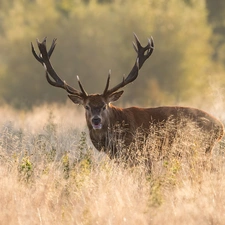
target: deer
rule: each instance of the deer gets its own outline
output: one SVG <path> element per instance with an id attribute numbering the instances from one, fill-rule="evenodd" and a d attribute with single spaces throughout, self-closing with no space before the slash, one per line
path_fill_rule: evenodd
<path id="1" fill-rule="evenodd" d="M 140 130 L 141 130 L 143 137 L 147 137 L 153 124 L 156 127 L 163 127 L 162 125 L 171 119 L 177 124 L 183 117 L 187 117 L 202 131 L 207 135 L 207 145 L 205 148 L 205 153 L 211 153 L 214 146 L 222 137 L 224 132 L 223 125 L 219 120 L 206 112 L 196 108 L 185 107 L 181 106 L 165 106 L 145 108 L 137 107 L 134 106 L 126 108 L 115 107 L 112 103 L 116 101 L 122 96 L 123 92 L 122 88 L 136 80 L 139 74 L 139 71 L 147 59 L 152 55 L 154 48 L 154 42 L 152 37 L 148 38 L 148 44 L 143 47 L 140 42 L 136 34 L 134 34 L 135 43 L 133 41 L 133 47 L 137 54 L 134 65 L 129 74 L 125 77 L 123 77 L 122 81 L 113 87 L 109 88 L 110 79 L 111 75 L 111 71 L 109 71 L 105 87 L 102 94 L 88 94 L 83 87 L 79 77 L 77 75 L 79 90 L 69 85 L 58 76 L 50 61 L 50 58 L 56 46 L 56 37 L 52 42 L 50 49 L 48 51 L 46 46 L 47 38 L 44 38 L 43 41 L 36 40 L 39 51 L 39 54 L 37 54 L 32 43 L 31 44 L 32 53 L 36 60 L 44 66 L 46 78 L 50 85 L 63 89 L 67 92 L 69 98 L 73 103 L 84 106 L 86 121 L 89 132 L 90 139 L 97 150 L 105 152 L 111 160 L 120 157 L 122 151 L 121 148 L 128 148 L 135 140 L 135 133 Z M 171 130 L 171 144 L 179 126 L 175 129 Z M 115 140 L 121 140 L 118 142 Z"/>

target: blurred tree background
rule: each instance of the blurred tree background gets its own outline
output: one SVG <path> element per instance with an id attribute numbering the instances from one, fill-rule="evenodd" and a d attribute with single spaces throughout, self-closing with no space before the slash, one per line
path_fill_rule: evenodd
<path id="1" fill-rule="evenodd" d="M 225 82 L 225 37 L 225 0 L 219 0 L 82 0 L 0 0 L 0 102 L 9 104 L 17 108 L 28 108 L 46 102 L 65 102 L 67 98 L 66 92 L 52 87 L 46 82 L 44 70 L 40 64 L 32 57 L 30 42 L 35 44 L 36 38 L 42 39 L 47 36 L 47 43 L 49 47 L 53 38 L 57 36 L 57 45 L 51 60 L 57 73 L 70 84 L 78 88 L 75 75 L 79 75 L 87 93 L 102 92 L 105 86 L 108 70 L 112 68 L 111 86 L 122 80 L 123 74 L 128 74 L 134 63 L 136 56 L 132 46 L 133 37 L 131 33 L 135 32 L 143 45 L 147 45 L 147 38 L 153 36 L 155 43 L 155 49 L 152 55 L 141 70 L 138 79 L 127 87 L 124 96 L 120 101 L 124 104 L 130 102 L 145 105 L 172 104 L 176 102 L 207 98 L 210 82 L 217 82 L 223 86 Z"/>

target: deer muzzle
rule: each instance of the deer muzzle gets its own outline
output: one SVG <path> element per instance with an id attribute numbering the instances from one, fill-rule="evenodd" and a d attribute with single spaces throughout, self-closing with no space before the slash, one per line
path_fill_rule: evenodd
<path id="1" fill-rule="evenodd" d="M 102 127 L 101 118 L 97 117 L 93 117 L 92 120 L 91 119 L 93 129 L 101 129 Z"/>

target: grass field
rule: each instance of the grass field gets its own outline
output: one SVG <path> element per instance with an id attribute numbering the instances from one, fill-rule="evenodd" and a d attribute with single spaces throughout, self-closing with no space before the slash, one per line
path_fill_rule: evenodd
<path id="1" fill-rule="evenodd" d="M 164 148 L 163 158 L 159 155 L 154 137 L 142 148 L 146 150 L 151 149 L 151 157 L 153 162 L 151 174 L 147 173 L 145 167 L 141 164 L 131 168 L 109 160 L 105 155 L 96 152 L 89 141 L 82 112 L 77 111 L 75 107 L 55 105 L 36 107 L 32 112 L 15 111 L 9 107 L 1 107 L 0 112 L 0 219 L 0 224 L 14 225 L 19 224 L 23 225 L 30 224 L 70 224 L 89 225 L 96 224 L 105 225 L 130 224 L 128 225 L 171 224 L 224 224 L 225 218 L 225 183 L 224 140 L 217 144 L 211 158 L 205 156 L 200 143 L 202 137 L 192 125 L 183 130 L 177 138 L 171 148 Z M 135 147 L 131 150 L 137 153 L 140 149 Z"/>

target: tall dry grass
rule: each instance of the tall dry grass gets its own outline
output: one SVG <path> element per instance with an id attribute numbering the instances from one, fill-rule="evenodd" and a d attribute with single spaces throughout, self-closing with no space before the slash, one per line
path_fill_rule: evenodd
<path id="1" fill-rule="evenodd" d="M 36 107 L 32 112 L 17 112 L 8 107 L 0 108 L 0 220 L 0 224 L 83 224 L 144 224 L 224 224 L 225 218 L 224 141 L 217 145 L 212 157 L 206 157 L 203 152 L 202 137 L 197 129 L 191 124 L 184 128 L 175 139 L 172 147 L 163 146 L 163 150 L 160 155 L 157 146 L 157 137 L 156 132 L 152 132 L 151 138 L 142 147 L 144 151 L 152 150 L 150 155 L 152 162 L 150 174 L 146 172 L 146 167 L 142 164 L 132 167 L 125 167 L 122 162 L 113 162 L 103 155 L 95 152 L 86 134 L 84 116 L 73 107 L 49 106 Z M 138 158 L 140 146 L 137 142 L 132 149 Z"/>

